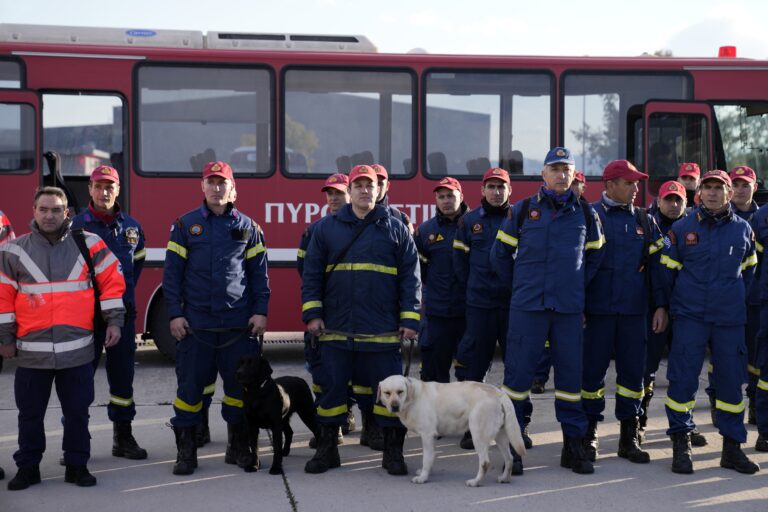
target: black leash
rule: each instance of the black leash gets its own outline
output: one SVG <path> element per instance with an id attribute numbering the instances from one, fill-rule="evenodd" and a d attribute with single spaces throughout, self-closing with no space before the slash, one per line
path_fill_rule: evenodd
<path id="1" fill-rule="evenodd" d="M 189 335 L 193 337 L 197 342 L 215 349 L 223 349 L 232 345 L 245 333 L 250 331 L 250 326 L 244 327 L 218 328 L 201 328 L 194 330 L 189 326 L 187 330 Z M 197 332 L 219 333 L 236 333 L 224 343 L 220 345 L 216 345 L 206 342 L 197 335 Z M 259 344 L 259 350 L 261 350 L 263 346 L 263 335 L 252 335 L 248 338 Z"/>

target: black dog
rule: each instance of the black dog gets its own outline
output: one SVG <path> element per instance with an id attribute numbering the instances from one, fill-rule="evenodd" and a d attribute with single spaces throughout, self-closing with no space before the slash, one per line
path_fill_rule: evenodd
<path id="1" fill-rule="evenodd" d="M 271 429 L 274 458 L 269 474 L 282 474 L 282 458 L 289 455 L 293 434 L 289 420 L 295 411 L 304 423 L 316 437 L 318 433 L 313 396 L 307 383 L 299 377 L 287 376 L 272 379 L 272 369 L 267 359 L 258 355 L 242 356 L 234 378 L 244 387 L 244 415 L 248 431 L 249 446 L 254 454 L 258 454 L 258 437 L 260 428 Z M 246 472 L 256 471 L 258 467 L 257 457 L 255 465 L 244 468 Z"/>

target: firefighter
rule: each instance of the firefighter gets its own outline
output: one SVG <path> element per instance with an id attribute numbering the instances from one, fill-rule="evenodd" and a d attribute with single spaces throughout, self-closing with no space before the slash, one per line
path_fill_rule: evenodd
<path id="1" fill-rule="evenodd" d="M 588 457 L 594 462 L 599 446 L 597 426 L 604 419 L 605 401 L 605 376 L 613 354 L 615 355 L 616 377 L 615 415 L 621 424 L 617 455 L 634 463 L 648 463 L 651 456 L 640 448 L 638 438 L 646 349 L 646 316 L 651 316 L 652 332 L 660 333 L 666 330 L 668 301 L 665 291 L 663 270 L 659 262 L 663 239 L 658 226 L 645 209 L 633 207 L 641 181 L 647 180 L 648 175 L 638 171 L 630 161 L 614 160 L 604 168 L 602 179 L 605 186 L 601 199 L 591 205 L 599 215 L 606 239 L 605 252 L 597 272 L 586 290 L 582 402 L 589 422 L 585 440 Z M 655 309 L 648 311 L 649 296 L 653 296 Z"/>
<path id="2" fill-rule="evenodd" d="M 693 207 L 695 204 L 696 194 L 700 183 L 701 173 L 699 165 L 693 162 L 685 162 L 680 164 L 677 181 L 683 184 L 685 189 L 687 204 Z"/>
<path id="3" fill-rule="evenodd" d="M 639 441 L 644 441 L 644 434 L 647 423 L 647 415 L 654 392 L 656 375 L 665 348 L 671 347 L 672 331 L 672 319 L 670 318 L 666 329 L 658 334 L 653 331 L 653 318 L 649 316 L 646 358 L 646 367 L 644 377 L 644 393 L 641 405 L 641 414 L 639 419 L 640 431 Z M 656 222 L 663 234 L 667 233 L 674 222 L 689 214 L 690 208 L 687 208 L 685 187 L 679 182 L 672 180 L 664 183 L 660 186 L 657 198 L 648 210 Z M 695 426 L 690 433 L 690 437 L 692 446 L 700 447 L 708 445 L 706 438 Z M 649 296 L 650 304 L 650 310 L 655 310 L 656 306 L 653 295 Z"/>
<path id="4" fill-rule="evenodd" d="M 699 378 L 708 344 L 714 368 L 713 381 L 717 393 L 716 412 L 719 431 L 724 438 L 720 466 L 751 475 L 760 469 L 741 450 L 740 444 L 746 441 L 742 387 L 745 375 L 744 358 L 745 354 L 746 292 L 750 284 L 757 261 L 753 232 L 748 223 L 735 214 L 730 203 L 733 193 L 731 178 L 724 171 L 714 170 L 703 174 L 699 192 L 702 204 L 685 218 L 673 224 L 665 240 L 662 262 L 666 267 L 670 291 L 670 312 L 674 320 L 673 341 L 668 360 L 667 378 L 669 385 L 665 404 L 673 446 L 672 471 L 676 473 L 693 473 L 689 435 L 693 427 L 692 415 Z"/>
<path id="5" fill-rule="evenodd" d="M 525 425 L 532 412 L 530 391 L 536 365 L 544 349 L 545 340 L 549 340 L 555 376 L 555 405 L 557 418 L 562 426 L 564 441 L 560 464 L 578 473 L 592 473 L 594 469 L 584 449 L 583 440 L 587 427 L 587 419 L 582 406 L 581 393 L 583 338 L 582 327 L 586 287 L 591 281 L 599 267 L 605 241 L 597 214 L 587 202 L 577 198 L 570 188 L 576 168 L 571 151 L 560 146 L 547 152 L 542 173 L 544 184 L 538 193 L 515 204 L 509 217 L 503 222 L 491 251 L 490 258 L 500 281 L 510 286 L 512 291 L 503 388 L 512 400 L 520 426 Z"/>
<path id="6" fill-rule="evenodd" d="M 756 239 L 756 248 L 761 253 L 760 260 L 758 291 L 758 297 L 760 301 L 760 310 L 759 329 L 756 341 L 756 353 L 753 365 L 759 370 L 759 376 L 756 386 L 754 401 L 755 405 L 755 413 L 758 432 L 755 449 L 761 452 L 768 452 L 768 270 L 764 267 L 768 263 L 764 253 L 764 248 L 768 243 L 768 205 L 763 205 L 753 217 Z"/>
<path id="7" fill-rule="evenodd" d="M 465 300 L 466 292 L 457 278 L 453 266 L 453 243 L 459 219 L 467 212 L 468 208 L 463 199 L 462 187 L 458 180 L 446 176 L 433 188 L 437 208 L 436 215 L 424 223 L 416 230 L 414 237 L 421 264 L 421 276 L 424 287 L 424 310 L 426 318 L 426 336 L 418 338 L 422 365 L 421 380 L 449 383 L 451 364 L 458 344 L 465 331 Z"/>
<path id="8" fill-rule="evenodd" d="M 399 220 L 408 228 L 410 233 L 413 234 L 414 228 L 407 214 L 406 214 L 395 207 L 389 204 L 388 190 L 389 192 L 391 185 L 388 175 L 387 169 L 382 164 L 373 164 L 371 167 L 373 168 L 376 174 L 378 182 L 378 194 L 376 204 L 382 205 L 390 210 L 391 215 Z"/>
<path id="9" fill-rule="evenodd" d="M 551 357 L 549 341 L 545 341 L 545 349 L 536 367 L 533 383 L 531 387 L 531 393 L 538 394 L 543 394 L 548 380 L 551 368 Z M 583 197 L 586 186 L 586 178 L 584 173 L 580 171 L 576 171 L 570 188 L 578 199 Z"/>
<path id="10" fill-rule="evenodd" d="M 491 265 L 489 258 L 490 250 L 500 226 L 508 213 L 511 184 L 507 170 L 492 167 L 484 173 L 481 191 L 481 205 L 467 213 L 459 219 L 453 246 L 453 266 L 460 286 L 466 289 L 466 332 L 457 349 L 456 356 L 457 364 L 466 368 L 464 375 L 466 380 L 482 382 L 490 367 L 497 343 L 503 354 L 506 347 L 510 292 L 508 287 L 499 280 Z M 470 433 L 466 432 L 460 443 L 463 449 L 474 449 Z M 526 423 L 523 436 L 529 440 Z M 526 441 L 526 447 L 531 448 L 531 441 Z"/>
<path id="11" fill-rule="evenodd" d="M 110 166 L 98 166 L 91 174 L 87 188 L 91 199 L 87 210 L 73 217 L 72 229 L 82 229 L 98 235 L 120 262 L 126 285 L 123 301 L 126 309 L 125 322 L 121 332 L 121 342 L 106 350 L 106 371 L 110 389 L 110 401 L 107 408 L 109 420 L 113 422 L 113 456 L 136 460 L 147 459 L 147 451 L 138 445 L 132 434 L 131 423 L 135 417 L 136 411 L 133 395 L 133 384 L 136 346 L 135 337 L 135 323 L 136 315 L 135 288 L 141 273 L 146 256 L 144 234 L 140 225 L 134 218 L 123 212 L 117 200 L 120 192 L 120 181 L 118 171 Z M 95 356 L 94 371 L 97 367 L 103 351 L 104 332 L 101 328 L 94 331 Z"/>
<path id="12" fill-rule="evenodd" d="M 41 482 L 39 466 L 46 446 L 44 419 L 54 381 L 64 417 L 63 449 L 66 468 L 64 480 L 82 487 L 96 486 L 96 478 L 89 473 L 87 465 L 90 456 L 89 407 L 94 398 L 93 339 L 95 300 L 94 286 L 98 286 L 101 315 L 107 326 L 103 345 L 110 347 L 118 343 L 125 313 L 122 299 L 125 287 L 118 260 L 96 234 L 82 232 L 72 234 L 64 190 L 45 186 L 34 193 L 34 217 L 30 233 L 0 246 L 0 355 L 8 358 L 19 357 L 14 383 L 19 429 L 19 450 L 13 455 L 19 471 L 8 484 L 8 490 L 20 490 Z M 93 273 L 89 270 L 88 260 L 92 263 Z"/>
<path id="13" fill-rule="evenodd" d="M 202 205 L 178 218 L 173 224 L 167 248 L 163 278 L 164 295 L 170 318 L 170 332 L 178 340 L 176 352 L 177 395 L 173 405 L 175 414 L 171 421 L 175 433 L 178 452 L 173 474 L 181 475 L 192 474 L 197 466 L 196 447 L 194 436 L 195 427 L 201 420 L 202 394 L 215 366 L 222 378 L 225 394 L 222 402 L 222 416 L 227 424 L 228 436 L 225 462 L 243 467 L 257 464 L 256 454 L 251 452 L 243 419 L 243 390 L 234 377 L 240 357 L 260 351 L 259 345 L 253 338 L 263 334 L 266 328 L 269 294 L 266 249 L 262 230 L 258 224 L 238 210 L 231 201 L 235 183 L 231 167 L 227 163 L 218 161 L 205 164 L 201 187 L 205 197 Z"/>
<path id="14" fill-rule="evenodd" d="M 14 239 L 15 235 L 10 221 L 6 215 L 0 210 L 0 244 Z M 0 481 L 4 478 L 5 474 L 3 469 L 0 466 Z M 0 355 L 0 372 L 2 369 L 3 359 Z"/>
<path id="15" fill-rule="evenodd" d="M 321 190 L 326 197 L 327 210 L 328 214 L 332 214 L 344 205 L 349 203 L 349 183 L 348 176 L 342 173 L 334 173 L 326 179 Z M 323 375 L 320 371 L 319 351 L 309 332 L 305 332 L 304 338 L 305 346 L 305 363 L 313 381 L 313 390 L 316 402 L 320 399 L 323 389 Z M 302 235 L 297 253 L 297 269 L 301 278 L 303 272 L 304 259 L 314 230 L 319 220 L 310 224 Z M 337 440 L 338 444 L 343 444 L 343 435 L 355 429 L 355 419 L 351 409 L 351 401 L 346 423 L 342 428 Z M 310 448 L 316 448 L 316 439 L 312 438 L 310 442 Z M 361 434 L 361 445 L 363 436 Z"/>
<path id="16" fill-rule="evenodd" d="M 340 465 L 335 431 L 346 421 L 348 407 L 348 382 L 371 382 L 370 392 L 358 396 L 358 405 L 364 410 L 364 401 L 375 396 L 378 382 L 390 375 L 403 373 L 400 349 L 401 339 L 411 339 L 416 335 L 420 318 L 420 289 L 417 251 L 412 237 L 403 223 L 392 217 L 389 209 L 377 204 L 378 184 L 375 172 L 370 166 L 363 165 L 354 167 L 349 176 L 351 202 L 318 222 L 305 256 L 302 286 L 302 318 L 310 332 L 319 337 L 321 370 L 329 382 L 316 409 L 320 432 L 316 453 L 305 466 L 306 473 L 321 473 Z M 408 474 L 402 452 L 406 430 L 395 416 L 378 403 L 372 407 L 375 420 L 384 430 L 384 450 L 382 465 L 389 474 L 399 475 Z"/>

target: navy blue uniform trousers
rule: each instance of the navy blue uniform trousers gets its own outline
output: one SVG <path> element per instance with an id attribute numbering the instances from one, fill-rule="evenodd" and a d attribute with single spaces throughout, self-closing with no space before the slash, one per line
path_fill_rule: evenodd
<path id="1" fill-rule="evenodd" d="M 342 426 L 346 423 L 348 410 L 349 383 L 352 383 L 353 392 L 361 411 L 373 411 L 375 420 L 381 427 L 402 426 L 397 416 L 387 411 L 385 407 L 374 402 L 377 393 L 378 383 L 391 375 L 402 375 L 402 361 L 399 344 L 388 350 L 376 351 L 356 350 L 353 342 L 348 342 L 348 346 L 343 348 L 332 342 L 319 342 L 320 353 L 318 373 L 322 375 L 321 380 L 322 393 L 317 402 L 317 419 L 319 423 Z"/>
<path id="2" fill-rule="evenodd" d="M 466 380 L 482 382 L 489 369 L 498 343 L 501 349 L 503 358 L 505 353 L 509 318 L 509 308 L 481 308 L 466 305 L 466 334 L 460 341 L 457 351 L 457 360 L 466 367 L 464 375 Z"/>
<path id="3" fill-rule="evenodd" d="M 203 407 L 203 391 L 211 382 L 211 377 L 217 370 L 223 381 L 224 389 L 224 396 L 222 400 L 222 417 L 229 424 L 237 424 L 241 422 L 243 409 L 243 387 L 234 378 L 241 357 L 250 354 L 257 354 L 260 349 L 259 344 L 249 337 L 248 331 L 241 334 L 231 345 L 225 346 L 237 334 L 232 332 L 216 333 L 197 329 L 194 334 L 189 334 L 176 345 L 176 371 L 178 386 L 177 397 L 174 403 L 175 416 L 170 422 L 177 427 L 193 427 L 201 422 L 201 411 Z"/>
<path id="4" fill-rule="evenodd" d="M 645 370 L 646 344 L 646 315 L 586 315 L 586 326 L 584 332 L 584 366 L 582 388 L 583 406 L 589 420 L 602 422 L 605 405 L 605 377 L 612 355 L 615 354 L 616 379 L 616 391 L 615 414 L 619 422 L 641 415 L 641 400 L 643 396 L 643 377 Z"/>
<path id="5" fill-rule="evenodd" d="M 713 377 L 713 384 L 716 391 L 716 419 L 721 435 L 728 437 L 741 443 L 746 442 L 746 430 L 744 424 L 744 403 L 742 387 L 745 379 L 745 330 L 743 325 L 720 326 L 683 317 L 676 317 L 673 327 L 673 341 L 668 360 L 667 378 L 669 385 L 665 406 L 669 424 L 668 434 L 692 431 L 695 427 L 692 414 L 699 382 L 699 378 L 705 357 L 707 345 L 709 345 L 714 368 Z"/>
<path id="6" fill-rule="evenodd" d="M 768 434 L 768 302 L 763 302 L 760 309 L 760 330 L 757 338 L 755 360 L 755 365 L 759 368 L 760 374 L 756 387 L 755 396 L 757 423 L 758 432 L 764 434 Z"/>
<path id="7" fill-rule="evenodd" d="M 424 336 L 419 338 L 419 347 L 421 359 L 421 380 L 426 381 L 432 381 L 444 383 L 450 382 L 450 369 L 455 354 L 466 328 L 466 319 L 462 317 L 443 317 L 427 315 Z"/>
<path id="8" fill-rule="evenodd" d="M 98 366 L 103 351 L 107 353 L 105 365 L 109 387 L 110 399 L 107 409 L 110 421 L 117 422 L 131 422 L 135 416 L 135 404 L 133 394 L 133 384 L 135 368 L 135 354 L 136 350 L 135 335 L 135 312 L 128 312 L 125 318 L 125 324 L 121 329 L 121 338 L 117 345 L 104 349 L 105 331 L 99 330 L 94 333 L 95 358 L 93 364 L 94 372 Z"/>
<path id="9" fill-rule="evenodd" d="M 17 367 L 15 375 L 14 387 L 17 407 L 19 412 L 18 419 L 19 432 L 18 436 L 19 448 L 14 454 L 14 460 L 19 468 L 38 465 L 46 448 L 44 421 L 52 387 L 55 381 L 57 395 L 61 404 L 64 421 L 63 426 L 64 432 L 62 445 L 65 463 L 69 465 L 85 465 L 90 457 L 90 437 L 88 429 L 89 415 L 89 407 L 94 399 L 94 376 L 92 362 L 87 364 L 67 369 L 36 369 Z"/>
<path id="10" fill-rule="evenodd" d="M 530 312 L 511 310 L 509 318 L 509 328 L 508 345 L 505 359 L 504 390 L 512 400 L 518 421 L 522 427 L 531 416 L 533 408 L 530 398 L 530 390 L 534 377 L 535 368 L 545 349 L 545 340 L 549 339 L 554 372 L 556 419 L 561 423 L 565 435 L 569 437 L 583 437 L 587 427 L 587 419 L 582 406 L 581 393 L 583 343 L 582 314 L 564 314 L 551 311 L 542 311 Z"/>

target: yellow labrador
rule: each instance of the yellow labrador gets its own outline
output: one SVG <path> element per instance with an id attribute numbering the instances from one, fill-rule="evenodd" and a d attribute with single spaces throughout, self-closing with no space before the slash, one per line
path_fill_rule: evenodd
<path id="1" fill-rule="evenodd" d="M 469 430 L 479 459 L 479 468 L 476 477 L 465 482 L 467 486 L 478 486 L 490 466 L 489 447 L 493 438 L 504 459 L 504 469 L 497 479 L 499 483 L 511 481 L 512 460 L 510 444 L 520 456 L 525 455 L 525 447 L 511 401 L 503 392 L 491 385 L 475 382 L 460 382 L 444 383 L 426 382 L 394 374 L 379 383 L 377 399 L 392 413 L 396 414 L 405 427 L 421 436 L 423 448 L 422 467 L 411 482 L 423 483 L 428 480 L 434 460 L 434 441 L 440 435 L 460 435 Z"/>

